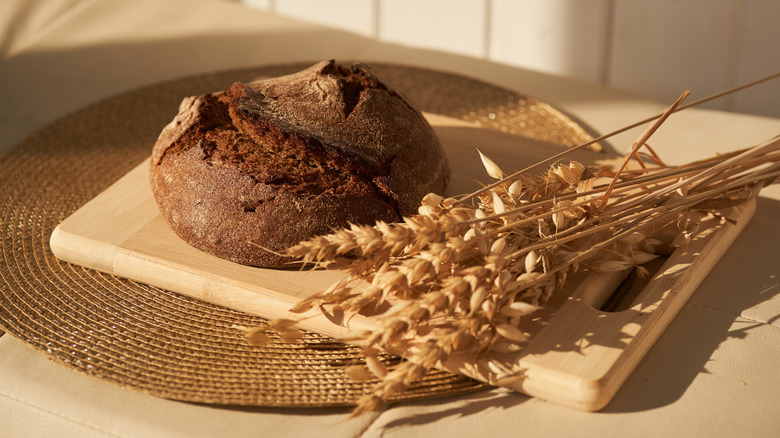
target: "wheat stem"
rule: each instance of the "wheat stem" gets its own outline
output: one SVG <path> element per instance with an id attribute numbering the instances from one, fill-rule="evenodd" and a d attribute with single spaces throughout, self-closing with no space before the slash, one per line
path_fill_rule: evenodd
<path id="1" fill-rule="evenodd" d="M 664 113 L 661 113 L 600 136 L 592 140 L 570 148 L 541 161 L 516 172 L 459 199 L 459 203 L 464 203 L 469 200 L 482 193 L 498 186 L 509 180 L 511 180 L 522 174 L 527 173 L 541 166 L 552 163 L 568 155 L 572 152 L 587 147 L 611 137 L 622 133 L 650 122 L 662 117 Z M 707 96 L 676 108 L 674 113 L 742 90 L 780 77 L 780 72 L 774 74 Z"/>

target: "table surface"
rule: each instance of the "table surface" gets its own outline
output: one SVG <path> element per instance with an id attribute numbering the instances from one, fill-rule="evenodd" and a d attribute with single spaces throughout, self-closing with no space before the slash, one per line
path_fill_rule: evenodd
<path id="1" fill-rule="evenodd" d="M 779 436 L 780 424 L 777 413 L 780 384 L 775 365 L 780 363 L 780 247 L 774 219 L 780 216 L 780 189 L 775 186 L 763 191 L 755 218 L 667 329 L 609 405 L 598 413 L 581 412 L 500 389 L 470 395 L 402 404 L 375 415 L 348 420 L 348 409 L 231 409 L 174 402 L 127 390 L 62 367 L 9 335 L 0 335 L 0 418 L 4 436 L 253 436 L 263 432 L 291 436 L 319 436 L 325 427 L 331 436 L 566 436 L 577 435 L 624 436 Z M 599 132 L 608 132 L 661 112 L 668 105 L 613 88 L 454 55 L 400 46 L 252 10 L 233 2 L 182 0 L 52 1 L 4 0 L 0 6 L 0 155 L 55 119 L 105 97 L 169 79 L 233 68 L 285 62 L 306 62 L 330 58 L 403 63 L 459 73 L 526 93 L 558 106 Z M 757 144 L 780 134 L 780 120 L 776 119 L 690 108 L 673 116 L 649 142 L 668 162 L 679 163 Z M 641 127 L 611 138 L 611 146 L 624 152 L 642 131 Z"/>

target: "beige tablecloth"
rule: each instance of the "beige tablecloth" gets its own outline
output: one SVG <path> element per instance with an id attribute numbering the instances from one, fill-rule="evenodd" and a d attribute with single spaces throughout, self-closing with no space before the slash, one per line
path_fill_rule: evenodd
<path id="1" fill-rule="evenodd" d="M 0 336 L 0 422 L 3 436 L 308 436 L 553 436 L 778 436 L 780 432 L 777 366 L 780 361 L 780 248 L 775 218 L 780 217 L 780 191 L 775 187 L 763 192 L 755 218 L 686 305 L 606 409 L 597 413 L 581 412 L 499 389 L 467 396 L 398 405 L 378 415 L 349 420 L 347 409 L 229 409 L 164 400 L 127 390 L 58 366 L 10 335 Z M 611 88 L 458 56 L 393 45 L 252 10 L 232 2 L 184 0 L 50 1 L 4 0 L 0 6 L 0 155 L 54 119 L 105 97 L 164 80 L 225 69 L 283 62 L 314 61 L 328 58 L 390 61 L 456 72 L 505 86 L 553 103 L 597 131 L 605 133 L 662 111 L 666 105 Z M 678 113 L 653 137 L 651 144 L 667 161 L 682 162 L 756 144 L 780 133 L 780 120 L 694 109 Z M 625 150 L 642 130 L 636 129 L 610 139 L 615 150 Z"/>

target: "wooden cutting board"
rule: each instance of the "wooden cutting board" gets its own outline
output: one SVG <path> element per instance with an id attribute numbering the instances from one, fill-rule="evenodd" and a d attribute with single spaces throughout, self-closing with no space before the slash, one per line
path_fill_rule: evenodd
<path id="1" fill-rule="evenodd" d="M 521 353 L 498 355 L 475 363 L 465 358 L 453 357 L 441 367 L 490 383 L 503 385 L 526 394 L 585 410 L 598 410 L 605 406 L 689 297 L 733 241 L 752 215 L 755 203 L 741 206 L 726 213 L 735 223 L 712 223 L 688 245 L 674 252 L 645 287 L 615 311 L 598 310 L 622 281 L 622 276 L 595 274 L 569 282 L 569 286 L 551 299 L 549 303 L 525 329 L 533 334 L 532 341 Z M 52 251 L 62 260 L 268 318 L 297 317 L 288 311 L 299 299 L 323 290 L 342 277 L 334 271 L 271 270 L 241 266 L 198 251 L 182 241 L 173 233 L 159 213 L 148 184 L 148 162 L 143 162 L 105 191 L 69 217 L 54 230 L 50 240 Z M 562 150 L 561 146 L 507 134 L 431 114 L 426 114 L 446 149 L 453 176 L 447 195 L 468 193 L 479 187 L 478 181 L 489 182 L 477 153 L 477 148 L 497 162 L 504 171 L 511 172 L 542 160 Z M 300 326 L 331 337 L 343 334 L 348 330 L 328 316 L 313 310 Z M 587 164 L 604 164 L 614 167 L 618 160 L 611 155 L 579 150 L 570 157 Z M 345 323 L 350 329 L 373 328 L 372 319 L 357 315 Z M 508 370 L 522 373 L 522 379 L 501 379 Z"/>

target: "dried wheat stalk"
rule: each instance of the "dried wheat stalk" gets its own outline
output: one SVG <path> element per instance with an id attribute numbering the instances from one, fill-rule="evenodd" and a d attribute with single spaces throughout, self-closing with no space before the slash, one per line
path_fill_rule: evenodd
<path id="1" fill-rule="evenodd" d="M 678 228 L 678 237 L 667 245 L 682 246 L 695 234 L 703 216 L 754 198 L 763 186 L 776 182 L 780 173 L 780 139 L 741 151 L 681 166 L 665 166 L 653 151 L 641 158 L 648 138 L 677 107 L 685 94 L 661 117 L 635 145 L 621 169 L 593 168 L 574 161 L 549 163 L 547 172 L 522 171 L 508 176 L 489 158 L 479 153 L 488 175 L 496 181 L 476 192 L 458 199 L 430 194 L 424 198 L 417 214 L 398 223 L 379 222 L 372 226 L 353 226 L 297 244 L 286 253 L 306 264 L 345 271 L 344 280 L 297 304 L 293 312 L 304 312 L 318 306 L 348 313 L 368 312 L 378 315 L 376 331 L 350 333 L 348 341 L 364 346 L 367 366 L 350 366 L 347 374 L 363 380 L 369 372 L 381 379 L 370 395 L 361 400 L 352 415 L 380 409 L 387 401 L 455 353 L 468 355 L 477 360 L 489 352 L 519 352 L 529 340 L 519 323 L 540 308 L 571 272 L 583 268 L 609 272 L 639 266 L 655 257 L 660 242 L 646 231 L 670 225 Z M 375 356 L 380 351 L 404 352 L 405 360 L 388 371 Z M 298 329 L 285 320 L 274 324 L 292 338 Z"/>

